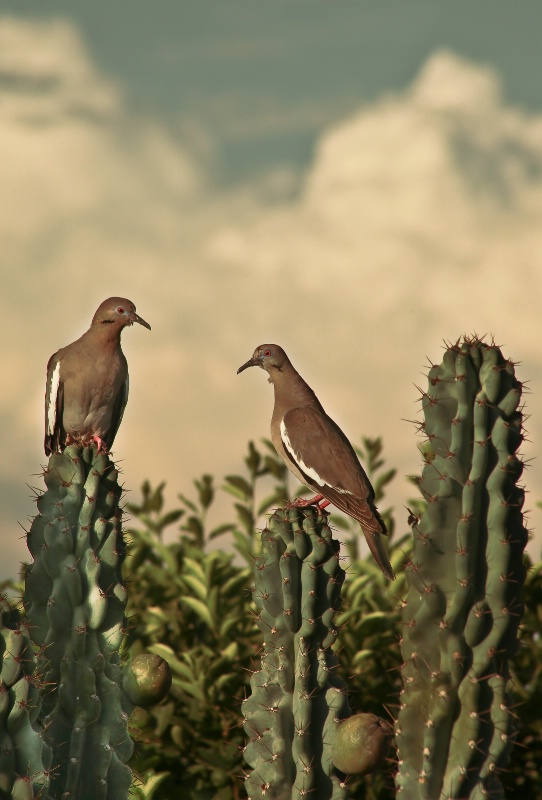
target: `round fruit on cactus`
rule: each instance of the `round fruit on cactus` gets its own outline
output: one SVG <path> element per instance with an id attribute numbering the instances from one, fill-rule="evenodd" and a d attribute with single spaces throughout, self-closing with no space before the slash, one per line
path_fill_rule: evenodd
<path id="1" fill-rule="evenodd" d="M 386 758 L 393 735 L 393 727 L 385 720 L 371 713 L 360 713 L 351 716 L 343 721 L 338 728 L 332 748 L 332 760 L 335 767 L 345 774 L 367 774 L 377 771 L 383 764 Z"/>
<path id="2" fill-rule="evenodd" d="M 171 671 L 167 661 L 155 654 L 145 653 L 135 656 L 124 672 L 122 683 L 123 689 L 132 703 L 137 706 L 145 708 L 158 704 L 168 694 L 172 681 Z"/>

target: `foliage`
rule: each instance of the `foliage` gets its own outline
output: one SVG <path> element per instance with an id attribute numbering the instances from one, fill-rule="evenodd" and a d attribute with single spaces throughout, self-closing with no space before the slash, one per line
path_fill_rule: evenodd
<path id="1" fill-rule="evenodd" d="M 131 540 L 128 563 L 129 600 L 128 613 L 135 620 L 128 639 L 133 653 L 149 650 L 167 659 L 173 672 L 173 682 L 169 700 L 153 710 L 136 712 L 131 722 L 139 742 L 132 764 L 140 774 L 151 768 L 168 773 L 155 796 L 167 798 L 174 789 L 187 798 L 237 798 L 241 790 L 242 752 L 246 740 L 240 726 L 240 705 L 246 693 L 253 660 L 262 642 L 253 618 L 251 568 L 234 563 L 233 556 L 219 549 L 204 552 L 203 544 L 227 533 L 233 537 L 237 552 L 252 564 L 256 519 L 273 504 L 283 500 L 287 492 L 285 468 L 265 443 L 268 453 L 261 453 L 251 442 L 245 462 L 246 476 L 227 475 L 223 490 L 235 498 L 235 521 L 207 530 L 207 514 L 216 495 L 213 480 L 208 474 L 194 482 L 197 493 L 195 500 L 179 494 L 182 507 L 163 514 L 163 483 L 153 491 L 147 482 L 143 487 L 143 502 L 138 506 L 130 503 L 126 508 L 144 527 L 130 528 L 127 532 Z M 269 475 L 275 480 L 274 490 L 263 499 L 257 497 L 258 484 Z M 168 545 L 164 542 L 164 531 L 175 522 L 180 522 L 180 536 Z"/>
<path id="2" fill-rule="evenodd" d="M 511 708 L 514 713 L 516 724 L 511 760 L 502 778 L 506 797 L 542 798 L 542 777 L 540 767 L 542 761 L 542 560 L 533 565 L 528 557 L 524 557 L 527 571 L 523 592 L 524 615 L 519 630 L 520 647 L 511 664 L 512 691 Z"/>

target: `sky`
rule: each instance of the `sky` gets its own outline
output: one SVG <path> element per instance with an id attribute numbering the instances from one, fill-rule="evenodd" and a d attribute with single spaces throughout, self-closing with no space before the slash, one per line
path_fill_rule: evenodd
<path id="1" fill-rule="evenodd" d="M 109 4 L 4 1 L 0 13 L 0 310 L 4 383 L 0 396 L 2 561 L 0 577 L 14 577 L 27 553 L 21 529 L 35 511 L 29 487 L 41 484 L 45 366 L 51 354 L 85 332 L 99 302 L 111 295 L 127 296 L 153 328 L 125 330 L 122 344 L 130 365 L 130 400 L 113 450 L 134 500 L 144 479 L 167 480 L 169 504 L 205 471 L 221 477 L 241 470 L 247 441 L 268 436 L 273 394 L 261 371 L 235 372 L 261 342 L 281 343 L 327 410 L 356 444 L 361 436 L 383 436 L 388 462 L 400 471 L 390 497 L 405 531 L 404 506 L 413 491 L 403 476 L 420 471 L 417 438 L 406 420 L 415 418 L 427 363 L 441 360 L 443 343 L 474 332 L 494 337 L 529 388 L 526 457 L 533 459 L 525 479 L 531 528 L 541 527 L 542 469 L 536 455 L 542 436 L 542 359 L 540 352 L 542 281 L 542 96 L 541 5 L 524 1 L 521 11 L 499 0 L 445 3 L 392 1 L 332 3 L 237 0 L 221 3 L 122 0 Z M 529 544 L 532 556 L 539 558 L 541 534 Z"/>

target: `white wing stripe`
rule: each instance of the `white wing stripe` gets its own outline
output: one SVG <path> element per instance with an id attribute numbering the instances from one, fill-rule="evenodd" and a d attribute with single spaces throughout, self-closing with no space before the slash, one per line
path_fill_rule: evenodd
<path id="1" fill-rule="evenodd" d="M 54 434 L 57 415 L 57 411 L 58 395 L 60 379 L 60 361 L 58 361 L 51 376 L 51 379 L 48 396 L 47 421 L 47 432 L 50 436 Z"/>
<path id="2" fill-rule="evenodd" d="M 320 477 L 314 468 L 307 466 L 296 452 L 295 452 L 290 440 L 284 421 L 283 419 L 280 424 L 280 430 L 281 438 L 285 448 L 291 456 L 301 471 L 306 475 L 314 480 L 319 486 L 328 486 L 343 494 L 352 494 L 349 491 L 342 488 L 334 487 Z"/>
<path id="3" fill-rule="evenodd" d="M 124 385 L 124 390 L 125 394 L 124 398 L 124 402 L 120 410 L 118 425 L 119 426 L 122 421 L 125 409 L 128 401 L 129 389 L 129 375 L 127 375 Z"/>

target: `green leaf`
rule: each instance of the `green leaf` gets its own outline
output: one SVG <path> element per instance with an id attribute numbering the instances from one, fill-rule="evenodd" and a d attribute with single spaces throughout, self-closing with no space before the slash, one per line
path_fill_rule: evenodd
<path id="1" fill-rule="evenodd" d="M 353 617 L 359 616 L 359 609 L 348 609 L 350 610 L 339 613 L 335 620 L 335 627 L 338 628 L 342 627 L 347 622 Z"/>
<path id="2" fill-rule="evenodd" d="M 233 661 L 238 657 L 239 651 L 239 644 L 235 641 L 229 644 L 226 648 L 222 650 L 221 654 L 223 658 Z"/>
<path id="3" fill-rule="evenodd" d="M 208 474 L 204 474 L 201 479 L 194 482 L 198 490 L 200 503 L 203 509 L 207 509 L 213 502 L 215 491 L 213 484 L 213 476 Z"/>
<path id="4" fill-rule="evenodd" d="M 199 578 L 202 583 L 207 583 L 205 571 L 200 563 L 194 559 L 187 556 L 184 560 L 184 566 L 186 570 L 195 575 Z"/>
<path id="5" fill-rule="evenodd" d="M 239 624 L 239 619 L 234 615 L 229 615 L 223 619 L 220 625 L 219 631 L 219 635 L 220 639 L 224 639 L 229 635 L 231 628 L 236 628 Z"/>
<path id="6" fill-rule="evenodd" d="M 158 555 L 163 564 L 165 564 L 168 570 L 174 574 L 177 570 L 177 563 L 169 547 L 161 543 L 159 539 L 148 531 L 137 529 L 130 529 L 128 533 L 146 544 L 152 551 Z"/>
<path id="7" fill-rule="evenodd" d="M 165 481 L 158 485 L 154 492 L 148 499 L 146 503 L 146 510 L 151 511 L 160 512 L 163 506 L 163 490 L 166 484 Z"/>
<path id="8" fill-rule="evenodd" d="M 365 661 L 369 659 L 374 658 L 375 654 L 374 650 L 367 649 L 359 651 L 354 655 L 352 662 L 352 668 L 357 668 Z"/>
<path id="9" fill-rule="evenodd" d="M 253 489 L 249 482 L 241 476 L 231 475 L 225 476 L 226 484 L 222 485 L 222 489 L 239 498 L 246 501 L 252 499 L 253 495 Z"/>
<path id="10" fill-rule="evenodd" d="M 216 619 L 219 611 L 218 604 L 219 586 L 215 585 L 211 585 L 213 581 L 209 580 L 210 588 L 206 602 L 212 619 Z"/>
<path id="11" fill-rule="evenodd" d="M 183 583 L 187 584 L 198 597 L 204 602 L 206 601 L 208 592 L 208 587 L 193 575 L 185 574 L 180 577 Z"/>
<path id="12" fill-rule="evenodd" d="M 256 474 L 260 465 L 261 460 L 261 456 L 260 454 L 254 445 L 253 441 L 249 441 L 249 446 L 248 444 L 249 451 L 248 455 L 245 460 L 247 467 L 252 474 Z"/>
<path id="13" fill-rule="evenodd" d="M 173 676 L 172 689 L 180 689 L 180 690 L 204 704 L 206 703 L 207 699 L 204 690 L 199 684 L 181 680 Z"/>
<path id="14" fill-rule="evenodd" d="M 179 601 L 190 608 L 213 632 L 215 628 L 215 623 L 211 616 L 209 609 L 202 601 L 192 597 L 180 596 Z"/>
<path id="15" fill-rule="evenodd" d="M 160 518 L 159 523 L 160 528 L 162 529 L 178 521 L 185 513 L 185 511 L 181 509 L 177 509 L 179 510 L 174 510 L 167 513 L 162 517 Z"/>
<path id="16" fill-rule="evenodd" d="M 235 525 L 231 523 L 225 523 L 220 525 L 212 530 L 208 535 L 208 539 L 212 539 L 224 534 L 224 533 L 231 532 L 235 527 Z"/>
<path id="17" fill-rule="evenodd" d="M 180 493 L 178 493 L 177 497 L 191 510 L 195 513 L 198 513 L 198 509 L 194 502 L 188 499 L 184 494 Z"/>
<path id="18" fill-rule="evenodd" d="M 365 637 L 372 636 L 375 634 L 382 634 L 390 628 L 390 615 L 386 612 L 375 611 L 377 612 L 367 613 L 363 615 L 356 625 L 356 635 L 362 639 Z"/>
<path id="19" fill-rule="evenodd" d="M 149 652 L 156 654 L 160 656 L 167 661 L 170 668 L 173 674 L 179 675 L 183 676 L 186 680 L 190 681 L 194 679 L 194 671 L 185 663 L 177 657 L 172 649 L 166 645 L 159 643 L 155 643 L 148 648 Z"/>
<path id="20" fill-rule="evenodd" d="M 266 471 L 272 475 L 277 479 L 282 481 L 285 477 L 287 468 L 280 460 L 280 463 L 275 455 L 274 459 L 272 456 L 266 456 L 264 460 Z"/>
<path id="21" fill-rule="evenodd" d="M 229 595 L 236 596 L 241 589 L 247 585 L 250 579 L 251 572 L 247 569 L 243 568 L 236 574 L 231 577 L 225 582 L 223 584 L 221 588 L 221 594 L 225 597 Z M 242 538 L 246 541 L 245 537 Z"/>
<path id="22" fill-rule="evenodd" d="M 374 484 L 375 498 L 376 502 L 379 502 L 383 498 L 384 494 L 384 487 L 393 480 L 397 473 L 397 469 L 390 469 L 380 476 L 379 477 Z"/>
<path id="23" fill-rule="evenodd" d="M 153 773 L 150 771 L 138 776 L 134 774 L 132 787 L 130 789 L 130 796 L 136 800 L 152 800 L 157 790 L 166 778 L 170 776 L 170 772 Z"/>
<path id="24" fill-rule="evenodd" d="M 345 597 L 349 599 L 354 597 L 355 598 L 362 597 L 362 594 L 365 587 L 371 580 L 370 576 L 366 574 L 360 574 L 353 579 L 349 579 L 345 582 L 343 593 Z"/>
<path id="25" fill-rule="evenodd" d="M 236 679 L 235 673 L 223 673 L 213 681 L 213 691 L 216 693 L 220 692 L 224 687 L 232 681 Z"/>
<path id="26" fill-rule="evenodd" d="M 195 541 L 200 542 L 203 538 L 204 531 L 203 526 L 201 521 L 198 517 L 194 516 L 190 516 L 182 527 L 182 530 L 193 534 Z"/>
<path id="27" fill-rule="evenodd" d="M 169 614 L 165 610 L 165 609 L 159 606 L 151 606 L 146 608 L 146 612 L 150 617 L 155 619 L 158 621 L 165 623 L 169 622 L 170 618 Z"/>
<path id="28" fill-rule="evenodd" d="M 248 534 L 253 534 L 255 525 L 253 516 L 250 511 L 246 506 L 236 503 L 235 506 L 239 519 L 242 525 L 245 529 Z"/>

